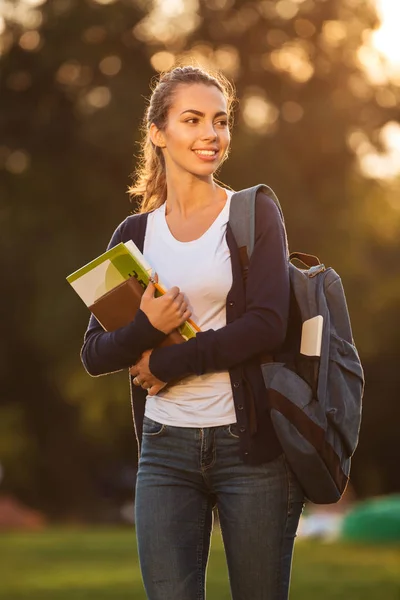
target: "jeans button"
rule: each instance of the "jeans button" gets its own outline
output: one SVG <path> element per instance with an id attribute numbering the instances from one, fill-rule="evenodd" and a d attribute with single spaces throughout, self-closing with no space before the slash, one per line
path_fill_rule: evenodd
<path id="1" fill-rule="evenodd" d="M 241 404 L 239 404 L 237 408 L 239 409 L 237 410 L 243 410 L 244 408 L 245 407 Z"/>
<path id="2" fill-rule="evenodd" d="M 235 302 L 233 301 L 229 301 L 228 305 L 231 307 L 234 306 Z"/>
<path id="3" fill-rule="evenodd" d="M 233 385 L 234 385 L 234 388 L 238 388 L 240 386 L 240 382 L 236 381 L 235 381 Z"/>

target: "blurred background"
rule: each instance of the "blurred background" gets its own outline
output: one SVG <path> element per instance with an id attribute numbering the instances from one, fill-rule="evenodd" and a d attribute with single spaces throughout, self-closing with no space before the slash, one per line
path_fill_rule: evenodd
<path id="1" fill-rule="evenodd" d="M 231 155 L 218 177 L 236 190 L 265 182 L 278 194 L 285 214 L 290 250 L 312 253 L 341 274 L 347 297 L 355 340 L 365 369 L 366 385 L 360 442 L 353 461 L 350 501 L 361 502 L 377 497 L 396 498 L 400 485 L 399 419 L 400 259 L 400 41 L 400 4 L 393 0 L 0 0 L 0 261 L 2 274 L 0 359 L 0 525 L 36 529 L 53 524 L 119 524 L 131 522 L 137 458 L 126 373 L 92 379 L 80 364 L 79 353 L 89 314 L 64 277 L 103 252 L 116 225 L 135 209 L 126 195 L 139 147 L 140 127 L 151 78 L 182 60 L 217 68 L 234 81 L 240 103 L 236 111 Z M 400 598 L 400 580 L 394 592 L 381 598 Z"/>

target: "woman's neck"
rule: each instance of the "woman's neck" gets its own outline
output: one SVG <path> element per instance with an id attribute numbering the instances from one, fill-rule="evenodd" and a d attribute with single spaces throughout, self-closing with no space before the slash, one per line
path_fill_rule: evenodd
<path id="1" fill-rule="evenodd" d="M 215 183 L 212 179 L 202 179 L 195 177 L 188 173 L 186 177 L 180 176 L 178 182 L 178 178 L 172 176 L 167 173 L 167 187 L 166 214 L 176 213 L 185 218 L 189 217 L 199 211 L 203 210 L 209 206 L 224 200 L 226 195 L 222 188 Z"/>

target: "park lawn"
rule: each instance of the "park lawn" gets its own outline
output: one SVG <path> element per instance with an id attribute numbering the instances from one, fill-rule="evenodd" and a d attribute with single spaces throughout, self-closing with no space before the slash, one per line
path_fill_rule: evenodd
<path id="1" fill-rule="evenodd" d="M 1 533 L 0 538 L 0 599 L 8 600 L 146 600 L 141 584 L 133 529 L 52 529 L 37 533 Z M 297 539 L 295 553 L 290 600 L 400 600 L 400 547 L 362 546 L 339 544 L 324 544 L 320 542 Z M 213 537 L 211 556 L 208 572 L 207 600 L 230 600 L 230 595 L 227 580 L 227 573 L 220 534 L 217 530 Z"/>

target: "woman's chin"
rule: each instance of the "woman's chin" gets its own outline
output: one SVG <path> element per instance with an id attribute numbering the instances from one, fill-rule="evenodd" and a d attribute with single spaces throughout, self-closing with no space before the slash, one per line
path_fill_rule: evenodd
<path id="1" fill-rule="evenodd" d="M 178 169 L 181 173 L 185 172 L 189 174 L 198 178 L 209 178 L 213 176 L 213 175 L 220 165 L 220 162 L 214 164 L 206 163 L 198 165 L 188 164 L 179 164 Z"/>
<path id="2" fill-rule="evenodd" d="M 212 164 L 206 164 L 198 166 L 195 167 L 190 170 L 193 174 L 198 176 L 201 177 L 212 176 L 218 168 L 219 167 L 219 163 L 216 163 Z"/>

